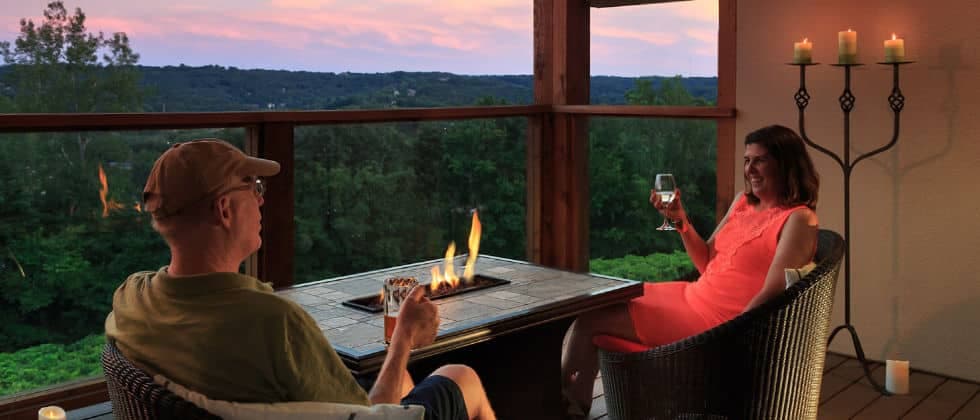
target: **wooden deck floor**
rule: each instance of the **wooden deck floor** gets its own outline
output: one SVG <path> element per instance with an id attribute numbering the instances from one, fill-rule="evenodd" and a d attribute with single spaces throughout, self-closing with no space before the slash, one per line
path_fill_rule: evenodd
<path id="1" fill-rule="evenodd" d="M 860 363 L 855 359 L 828 352 L 826 362 L 818 418 L 824 420 L 858 419 L 863 420 L 895 419 L 934 420 L 942 419 L 961 420 L 980 420 L 980 385 L 920 372 L 913 370 L 910 375 L 910 394 L 900 396 L 883 396 L 873 389 L 864 376 Z M 593 394 L 594 399 L 590 419 L 608 420 L 601 380 L 596 381 Z M 875 364 L 872 374 L 879 383 L 884 383 L 884 367 L 880 364 Z"/>
<path id="2" fill-rule="evenodd" d="M 820 420 L 858 419 L 863 420 L 896 419 L 925 420 L 949 419 L 954 420 L 980 420 L 980 385 L 925 373 L 912 371 L 910 377 L 910 395 L 884 397 L 874 390 L 863 375 L 863 371 L 857 360 L 828 352 L 821 394 L 821 401 L 818 416 Z M 68 418 L 74 420 L 112 420 L 111 409 L 108 402 L 98 405 L 70 412 Z M 593 407 L 589 418 L 608 420 L 600 378 L 595 385 Z M 880 384 L 884 381 L 884 367 L 876 363 L 873 373 Z"/>

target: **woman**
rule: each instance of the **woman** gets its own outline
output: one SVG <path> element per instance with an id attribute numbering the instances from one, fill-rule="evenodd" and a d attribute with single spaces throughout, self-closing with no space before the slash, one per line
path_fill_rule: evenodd
<path id="1" fill-rule="evenodd" d="M 713 234 L 705 241 L 689 223 L 678 190 L 673 202 L 665 207 L 651 190 L 650 201 L 664 216 L 674 221 L 689 256 L 702 276 L 695 282 L 644 283 L 644 295 L 626 304 L 609 307 L 582 315 L 572 325 L 566 335 L 562 361 L 563 390 L 572 414 L 589 413 L 593 384 L 598 370 L 597 349 L 592 340 L 594 335 L 611 335 L 652 347 L 673 342 L 706 331 L 779 294 L 785 288 L 784 269 L 800 267 L 811 261 L 816 249 L 818 225 L 815 211 L 819 180 L 802 140 L 793 130 L 774 124 L 751 133 L 745 139 L 744 166 L 744 193 L 739 193 Z"/>

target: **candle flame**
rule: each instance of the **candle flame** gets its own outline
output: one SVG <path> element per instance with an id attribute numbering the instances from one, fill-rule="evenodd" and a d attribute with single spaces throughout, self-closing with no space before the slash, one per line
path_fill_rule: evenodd
<path id="1" fill-rule="evenodd" d="M 809 42 L 808 41 L 808 39 L 806 36 L 802 42 L 805 43 Z"/>
<path id="2" fill-rule="evenodd" d="M 895 33 L 893 33 L 892 36 L 892 40 L 896 40 L 897 38 Z"/>
<path id="3" fill-rule="evenodd" d="M 850 29 L 849 27 L 848 32 L 852 32 L 851 27 Z"/>

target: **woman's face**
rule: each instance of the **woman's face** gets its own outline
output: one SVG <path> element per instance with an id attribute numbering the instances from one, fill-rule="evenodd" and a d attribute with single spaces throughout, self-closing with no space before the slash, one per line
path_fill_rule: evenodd
<path id="1" fill-rule="evenodd" d="M 776 200 L 782 187 L 782 181 L 779 174 L 778 163 L 769 155 L 768 151 L 764 146 L 754 143 L 746 145 L 744 156 L 744 176 L 747 183 L 750 187 L 753 194 L 762 201 Z"/>

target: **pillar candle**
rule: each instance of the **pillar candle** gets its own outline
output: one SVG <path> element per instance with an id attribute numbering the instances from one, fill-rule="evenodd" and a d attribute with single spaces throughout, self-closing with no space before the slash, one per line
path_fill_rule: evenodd
<path id="1" fill-rule="evenodd" d="M 857 33 L 849 29 L 846 31 L 841 31 L 838 33 L 839 47 L 839 64 L 853 64 L 857 63 Z"/>
<path id="2" fill-rule="evenodd" d="M 897 38 L 893 32 L 892 39 L 884 41 L 885 55 L 885 62 L 898 62 L 904 60 L 905 53 L 904 44 L 904 40 Z"/>
<path id="3" fill-rule="evenodd" d="M 808 64 L 812 62 L 812 42 L 810 42 L 805 37 L 803 41 L 794 43 L 794 49 L 793 62 L 797 64 Z"/>
<path id="4" fill-rule="evenodd" d="M 895 360 L 886 360 L 886 371 L 885 386 L 888 391 L 894 394 L 909 394 L 909 361 Z"/>
<path id="5" fill-rule="evenodd" d="M 38 412 L 38 420 L 66 420 L 66 412 L 61 407 L 55 406 L 48 406 L 41 408 Z"/>

